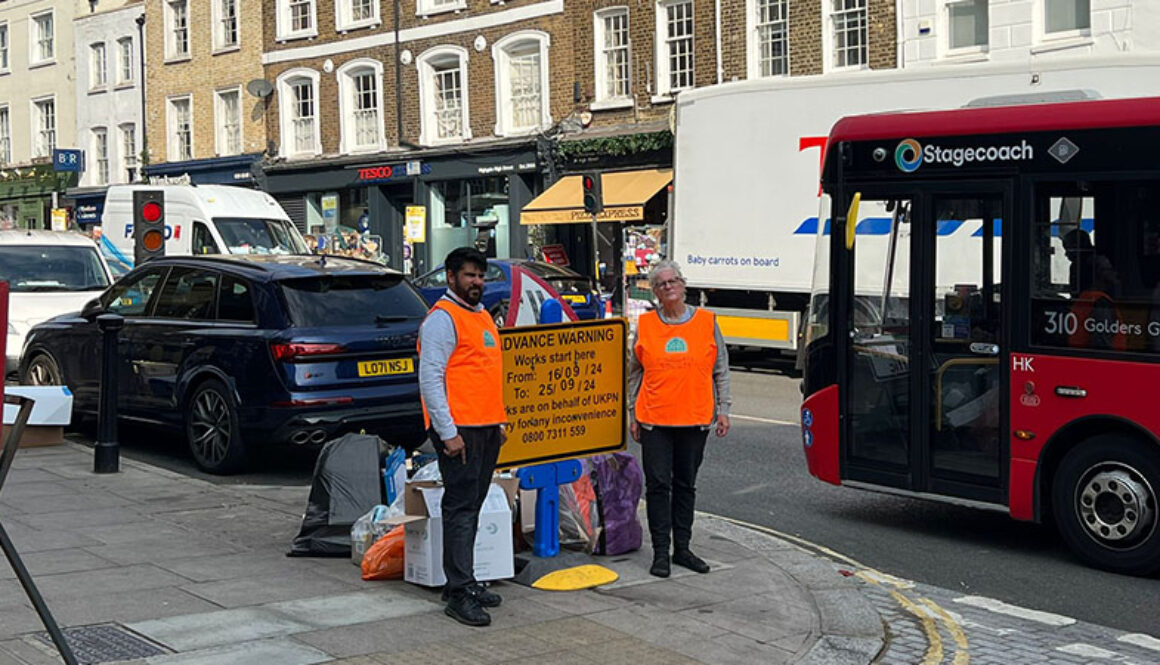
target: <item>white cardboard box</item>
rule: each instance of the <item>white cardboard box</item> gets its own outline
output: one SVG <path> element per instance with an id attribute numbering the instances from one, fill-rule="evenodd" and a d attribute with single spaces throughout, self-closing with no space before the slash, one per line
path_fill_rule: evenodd
<path id="1" fill-rule="evenodd" d="M 33 398 L 34 404 L 27 424 L 34 426 L 66 426 L 70 424 L 73 401 L 73 396 L 67 387 L 59 386 L 4 386 L 4 394 Z M 3 424 L 13 425 L 20 407 L 5 404 L 3 408 Z"/>
<path id="2" fill-rule="evenodd" d="M 441 586 L 447 583 L 443 568 L 443 526 L 441 512 L 442 487 L 408 488 L 420 493 L 428 516 L 405 524 L 405 547 L 404 580 L 424 586 Z M 501 485 L 492 483 L 480 513 L 474 551 L 474 573 L 477 581 L 487 581 L 514 577 L 514 561 L 512 527 L 512 515 L 507 494 Z"/>

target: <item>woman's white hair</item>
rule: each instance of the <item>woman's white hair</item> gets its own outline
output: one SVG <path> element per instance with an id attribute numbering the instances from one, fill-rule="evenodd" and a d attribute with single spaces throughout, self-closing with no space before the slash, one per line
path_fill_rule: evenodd
<path id="1" fill-rule="evenodd" d="M 661 271 L 666 270 L 672 270 L 678 279 L 684 280 L 680 266 L 677 262 L 670 259 L 664 259 L 650 267 L 648 276 L 650 288 L 656 289 Z"/>

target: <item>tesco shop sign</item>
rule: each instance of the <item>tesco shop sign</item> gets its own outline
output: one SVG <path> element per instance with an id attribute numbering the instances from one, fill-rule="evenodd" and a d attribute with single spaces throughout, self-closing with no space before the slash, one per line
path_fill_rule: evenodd
<path id="1" fill-rule="evenodd" d="M 357 182 L 362 183 L 389 181 L 415 175 L 428 175 L 431 171 L 431 165 L 424 163 L 412 162 L 407 164 L 374 166 L 357 169 Z"/>

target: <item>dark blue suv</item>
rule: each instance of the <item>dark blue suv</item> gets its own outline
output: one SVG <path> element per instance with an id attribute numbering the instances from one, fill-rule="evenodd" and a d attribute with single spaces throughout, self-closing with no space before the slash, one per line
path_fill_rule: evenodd
<path id="1" fill-rule="evenodd" d="M 162 257 L 135 268 L 78 313 L 61 315 L 34 327 L 27 338 L 20 366 L 24 383 L 67 385 L 74 394 L 74 408 L 81 413 L 97 412 L 100 380 L 100 336 L 95 317 L 112 312 L 126 319 L 120 340 L 119 416 L 125 419 L 183 428 L 196 463 L 206 471 L 225 474 L 243 469 L 259 443 L 319 445 L 342 432 L 364 430 L 411 449 L 425 440 L 418 388 L 416 341 L 428 305 L 401 274 L 372 263 L 339 257 L 252 255 L 244 256 Z"/>

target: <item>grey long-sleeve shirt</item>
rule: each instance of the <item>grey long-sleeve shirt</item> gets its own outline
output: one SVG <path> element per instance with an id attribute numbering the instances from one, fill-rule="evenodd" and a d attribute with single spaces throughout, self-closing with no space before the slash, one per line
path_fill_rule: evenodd
<path id="1" fill-rule="evenodd" d="M 717 357 L 713 368 L 714 388 L 717 415 L 728 415 L 731 407 L 730 380 L 728 353 L 721 331 L 715 320 L 714 325 L 714 334 L 717 347 Z M 639 334 L 634 332 L 628 351 L 628 386 L 627 405 L 630 419 L 635 420 L 635 405 L 640 390 L 644 369 L 636 355 L 635 349 Z M 662 323 L 672 325 L 680 325 L 692 319 L 696 308 L 687 304 L 684 314 L 676 319 L 668 319 L 661 309 L 656 310 Z M 651 423 L 640 423 L 647 426 Z"/>
<path id="2" fill-rule="evenodd" d="M 420 390 L 433 427 L 440 438 L 445 441 L 456 436 L 458 432 L 450 411 L 445 378 L 448 362 L 458 343 L 455 325 L 449 313 L 435 309 L 428 314 L 420 329 L 420 360 L 419 378 Z M 481 303 L 473 308 L 448 289 L 442 299 L 475 312 L 484 311 Z"/>

